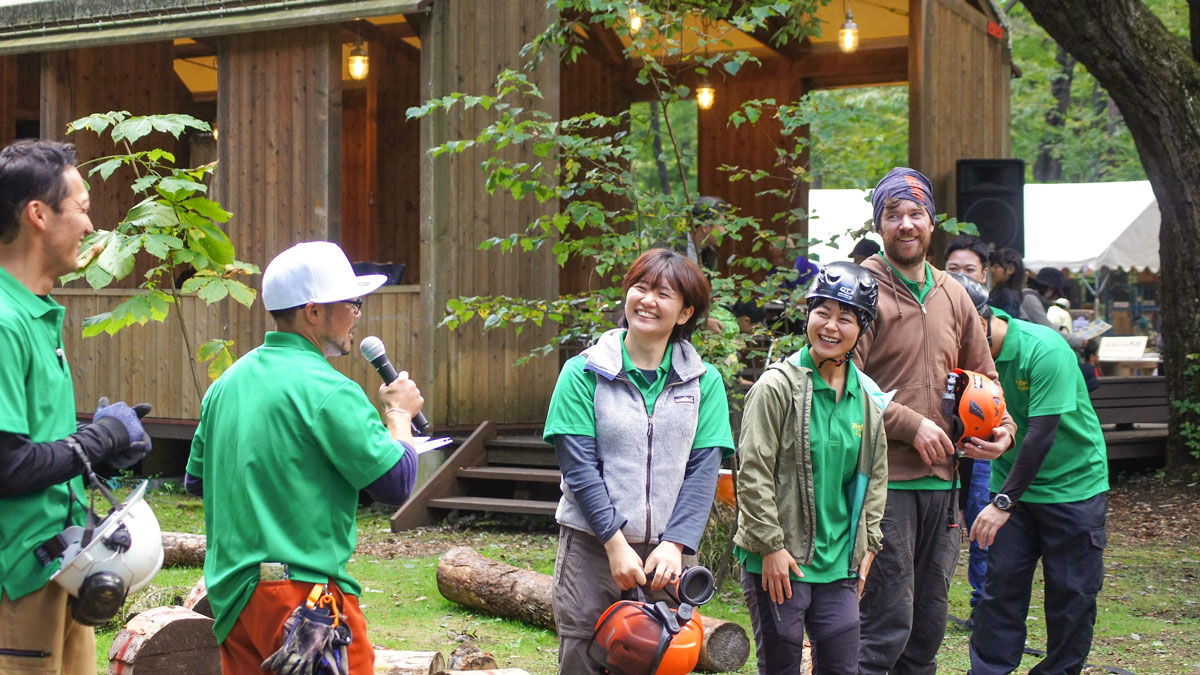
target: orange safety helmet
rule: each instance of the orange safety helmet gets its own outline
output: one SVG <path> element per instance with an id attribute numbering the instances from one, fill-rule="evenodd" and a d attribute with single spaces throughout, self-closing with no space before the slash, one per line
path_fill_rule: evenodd
<path id="1" fill-rule="evenodd" d="M 670 608 L 666 601 L 646 602 L 641 587 L 637 589 L 638 600 L 621 600 L 609 607 L 598 620 L 587 654 L 612 675 L 685 675 L 693 670 L 698 663 L 703 637 L 702 619 L 695 607 L 710 601 L 715 591 L 711 572 L 701 565 L 684 569 L 678 580 L 668 587 L 668 592 L 681 602 L 677 610 Z"/>
<path id="2" fill-rule="evenodd" d="M 999 426 L 1006 409 L 1004 395 L 1000 385 L 987 376 L 977 372 L 955 368 L 947 377 L 947 391 L 943 401 L 943 412 L 951 419 L 953 427 L 950 439 L 957 445 L 967 437 L 990 438 L 993 430 Z"/>

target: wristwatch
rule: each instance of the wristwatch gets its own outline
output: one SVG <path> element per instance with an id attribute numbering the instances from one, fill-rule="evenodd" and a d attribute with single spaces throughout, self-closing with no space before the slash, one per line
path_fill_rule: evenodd
<path id="1" fill-rule="evenodd" d="M 1003 493 L 999 493 L 991 501 L 992 505 L 1004 512 L 1008 512 L 1013 505 L 1013 501 L 1009 497 L 1009 496 Z"/>

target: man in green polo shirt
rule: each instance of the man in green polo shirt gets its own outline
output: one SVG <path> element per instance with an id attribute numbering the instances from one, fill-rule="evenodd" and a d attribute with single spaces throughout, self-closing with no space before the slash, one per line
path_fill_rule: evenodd
<path id="1" fill-rule="evenodd" d="M 993 502 L 979 514 L 969 536 L 988 550 L 988 570 L 981 599 L 973 613 L 974 626 L 970 647 L 972 674 L 1011 673 L 1018 668 L 1026 642 L 1026 622 L 1034 572 L 1040 557 L 1044 573 L 1046 624 L 1054 628 L 1049 632 L 1045 658 L 1031 672 L 1076 673 L 1082 669 L 1089 651 L 1097 612 L 1096 597 L 1102 585 L 1108 479 L 1106 445 L 1073 351 L 1055 330 L 1013 318 L 1000 310 L 986 306 L 987 290 L 969 280 L 963 280 L 989 332 L 992 350 L 1008 409 L 1018 427 L 1015 450 L 997 454 L 968 441 L 963 450 L 970 456 L 993 460 L 990 487 Z"/>
<path id="2" fill-rule="evenodd" d="M 326 358 L 350 353 L 363 297 L 385 283 L 385 275 L 356 276 L 342 249 L 330 242 L 305 242 L 287 249 L 270 262 L 263 274 L 263 301 L 278 329 L 267 333 L 263 344 L 242 357 L 213 384 L 205 395 L 186 473 L 188 492 L 203 495 L 208 546 L 204 570 L 225 675 L 259 674 L 283 644 L 283 626 L 290 613 L 307 598 L 315 584 L 326 584 L 353 636 L 348 655 L 350 673 L 373 673 L 374 654 L 358 602 L 362 587 L 345 570 L 356 544 L 356 515 L 359 491 L 365 489 L 377 502 L 403 504 L 414 487 L 417 463 L 410 427 L 424 400 L 406 372 L 379 389 L 384 421 L 359 385 L 336 370 Z"/>
<path id="3" fill-rule="evenodd" d="M 73 619 L 70 592 L 56 583 L 47 583 L 60 564 L 51 554 L 38 557 L 40 547 L 70 525 L 82 525 L 87 506 L 82 475 L 86 462 L 125 469 L 137 463 L 151 448 L 136 411 L 121 402 L 98 410 L 92 423 L 77 428 L 73 386 L 62 339 L 64 308 L 49 296 L 59 277 L 77 269 L 79 243 L 92 229 L 87 188 L 76 167 L 74 145 L 25 139 L 0 150 L 0 355 L 0 534 L 0 672 L 75 673 L 95 672 L 96 655 L 93 629 Z M 142 415 L 150 408 L 138 407 Z"/>

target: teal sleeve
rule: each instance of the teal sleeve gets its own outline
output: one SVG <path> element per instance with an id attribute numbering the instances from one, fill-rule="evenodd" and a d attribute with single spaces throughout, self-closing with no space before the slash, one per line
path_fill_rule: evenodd
<path id="1" fill-rule="evenodd" d="M 543 437 L 546 442 L 553 443 L 553 437 L 557 435 L 575 435 L 595 438 L 596 434 L 594 403 L 596 384 L 596 374 L 584 370 L 587 358 L 581 355 L 568 359 L 561 371 L 550 401 Z"/>
<path id="2" fill-rule="evenodd" d="M 693 449 L 716 447 L 722 448 L 722 457 L 728 457 L 734 453 L 734 449 L 728 405 L 723 378 L 713 365 L 705 363 L 706 372 L 700 378 L 700 407 L 695 438 L 693 444 Z"/>
<path id="3" fill-rule="evenodd" d="M 395 465 L 401 457 L 402 445 L 393 439 L 380 419 L 378 411 L 370 402 L 357 382 L 347 381 L 334 389 L 321 405 L 312 424 L 315 439 L 329 461 L 352 487 L 360 490 L 375 481 Z"/>
<path id="4" fill-rule="evenodd" d="M 1029 407 L 1027 418 L 1058 415 L 1075 410 L 1077 406 L 1075 382 L 1079 371 L 1077 363 L 1067 343 L 1063 340 L 1061 352 L 1042 344 L 1030 357 L 1027 374 L 1029 378 Z"/>
<path id="5" fill-rule="evenodd" d="M 29 349 L 29 338 L 20 334 L 14 327 L 5 323 L 0 323 L 0 354 L 4 354 L 4 361 L 0 366 L 0 430 L 29 436 L 31 432 L 29 425 L 25 383 L 28 373 L 30 360 Z"/>

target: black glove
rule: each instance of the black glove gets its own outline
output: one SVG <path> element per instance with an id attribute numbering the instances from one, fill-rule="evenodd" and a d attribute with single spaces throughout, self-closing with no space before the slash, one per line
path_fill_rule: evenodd
<path id="1" fill-rule="evenodd" d="M 321 669 L 322 653 L 329 647 L 334 635 L 333 618 L 328 611 L 321 608 L 310 609 L 302 605 L 295 609 L 284 624 L 285 639 L 282 647 L 260 664 L 263 670 L 274 670 L 280 675 L 317 675 L 327 670 Z"/>
<path id="2" fill-rule="evenodd" d="M 123 446 L 119 444 L 102 458 L 103 462 L 116 469 L 123 470 L 132 467 L 152 450 L 151 440 L 140 421 L 144 417 L 151 411 L 152 407 L 147 403 L 136 404 L 132 408 L 122 401 L 110 405 L 106 397 L 101 397 L 92 419 L 93 423 L 105 418 L 110 418 L 121 423 L 128 435 L 129 443 Z"/>

